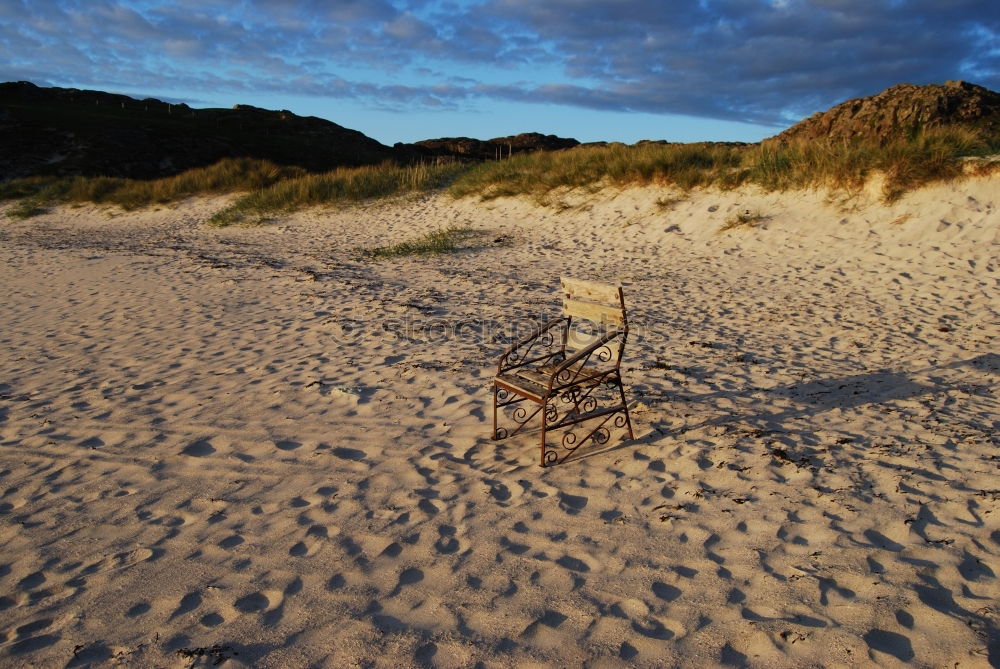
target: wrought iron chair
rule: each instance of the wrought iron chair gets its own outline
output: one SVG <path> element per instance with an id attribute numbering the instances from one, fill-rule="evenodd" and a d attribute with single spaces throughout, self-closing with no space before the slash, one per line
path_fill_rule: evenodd
<path id="1" fill-rule="evenodd" d="M 629 439 L 634 438 L 620 371 L 620 366 L 628 333 L 628 323 L 621 287 L 601 283 L 562 278 L 563 306 L 561 316 L 542 325 L 526 337 L 510 346 L 500 358 L 493 384 L 493 438 L 499 440 L 517 435 L 537 414 L 541 414 L 541 444 L 540 463 L 542 467 L 561 462 L 589 440 L 604 444 L 612 437 L 608 423 L 617 428 L 627 428 Z M 497 419 L 503 408 L 517 404 L 511 416 L 517 426 L 512 432 L 498 426 Z M 558 446 L 552 447 L 546 443 L 547 434 L 556 430 L 564 431 Z M 600 421 L 581 438 L 575 430 L 577 425 L 592 421 Z M 565 451 L 561 458 L 559 448 Z"/>

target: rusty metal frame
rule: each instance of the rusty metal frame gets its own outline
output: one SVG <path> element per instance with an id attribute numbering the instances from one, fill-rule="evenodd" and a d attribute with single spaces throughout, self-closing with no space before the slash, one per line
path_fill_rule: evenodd
<path id="1" fill-rule="evenodd" d="M 563 316 L 544 323 L 528 335 L 508 347 L 502 355 L 498 363 L 498 374 L 528 365 L 547 361 L 559 356 L 565 357 L 566 335 L 569 319 Z M 527 359 L 528 354 L 538 345 L 551 348 L 555 341 L 551 331 L 560 324 L 565 324 L 560 349 L 534 358 Z"/>
<path id="2" fill-rule="evenodd" d="M 599 339 L 567 358 L 566 348 L 573 317 L 565 316 L 551 320 L 509 347 L 500 358 L 493 384 L 493 439 L 502 440 L 520 433 L 537 415 L 541 414 L 540 466 L 544 467 L 562 462 L 585 443 L 604 444 L 611 438 L 610 427 L 627 429 L 629 440 L 634 438 L 620 367 L 628 334 L 623 305 L 623 326 L 606 332 Z M 540 393 L 532 394 L 515 384 L 499 378 L 502 374 L 530 366 L 548 368 L 548 383 Z M 519 405 L 524 402 L 536 405 L 533 410 L 525 406 L 517 406 L 510 415 L 517 427 L 511 431 L 498 425 L 498 415 L 505 407 Z M 588 365 L 591 361 L 608 362 L 614 357 L 613 343 L 617 339 L 618 351 L 614 367 L 600 370 Z M 565 431 L 556 448 L 547 443 L 547 433 L 556 430 Z M 599 418 L 597 425 L 581 436 L 576 432 L 576 426 Z M 553 331 L 560 326 L 561 331 L 558 341 Z M 560 412 L 560 404 L 572 405 Z M 543 349 L 548 351 L 539 355 L 532 354 Z"/>

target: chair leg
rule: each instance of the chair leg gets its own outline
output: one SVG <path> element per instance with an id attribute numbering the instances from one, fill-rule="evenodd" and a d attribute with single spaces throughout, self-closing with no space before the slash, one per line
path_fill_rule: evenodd
<path id="1" fill-rule="evenodd" d="M 547 404 L 548 399 L 544 399 L 542 404 L 541 417 L 541 432 L 540 455 L 540 466 L 544 468 L 546 465 L 545 455 L 546 449 L 546 442 Z"/>
<path id="2" fill-rule="evenodd" d="M 497 429 L 498 427 L 497 423 L 498 399 L 498 387 L 494 382 L 493 387 L 493 441 L 498 439 Z"/>
<path id="3" fill-rule="evenodd" d="M 628 410 L 626 398 L 623 385 L 619 379 L 619 387 L 622 404 L 625 414 L 627 427 L 630 441 L 635 439 Z"/>

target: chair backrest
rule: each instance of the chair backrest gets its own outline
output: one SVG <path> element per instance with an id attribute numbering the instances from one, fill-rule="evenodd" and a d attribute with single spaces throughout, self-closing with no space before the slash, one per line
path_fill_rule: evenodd
<path id="1" fill-rule="evenodd" d="M 627 319 L 622 290 L 620 286 L 563 277 L 561 281 L 563 296 L 563 314 L 572 318 L 583 318 L 605 327 L 611 325 L 627 329 Z"/>
<path id="2" fill-rule="evenodd" d="M 599 339 L 601 335 L 612 329 L 628 332 L 627 319 L 621 287 L 607 284 L 563 277 L 561 283 L 563 294 L 563 315 L 570 318 L 564 331 L 563 350 L 568 354 L 583 349 Z M 617 366 L 620 362 L 625 340 L 623 336 L 616 344 L 608 347 L 593 360 L 609 362 Z"/>

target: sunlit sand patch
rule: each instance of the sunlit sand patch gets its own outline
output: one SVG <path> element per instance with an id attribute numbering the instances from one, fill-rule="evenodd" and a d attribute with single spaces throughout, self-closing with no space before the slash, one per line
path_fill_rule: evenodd
<path id="1" fill-rule="evenodd" d="M 585 661 L 655 665 L 916 663 L 984 666 L 996 658 L 1000 562 L 997 475 L 998 278 L 995 179 L 974 179 L 915 192 L 892 205 L 856 200 L 847 208 L 816 192 L 695 191 L 679 201 L 657 188 L 586 194 L 586 205 L 557 214 L 522 201 L 470 202 L 435 196 L 376 209 L 307 210 L 280 220 L 273 228 L 210 230 L 199 225 L 220 203 L 195 199 L 166 212 L 133 212 L 109 219 L 86 207 L 4 225 L 0 292 L 6 311 L 0 358 L 0 514 L 3 656 L 12 663 L 50 664 L 115 656 L 147 666 L 208 659 L 255 666 L 384 660 L 398 664 L 579 664 Z M 513 331 L 555 311 L 561 273 L 622 283 L 634 329 L 623 363 L 637 439 L 614 439 L 557 468 L 537 468 L 537 432 L 498 443 L 488 439 L 490 366 Z M 429 256 L 358 260 L 357 250 L 417 239 L 453 221 L 512 241 Z M 728 217 L 746 209 L 767 211 L 767 223 L 719 232 Z"/>

